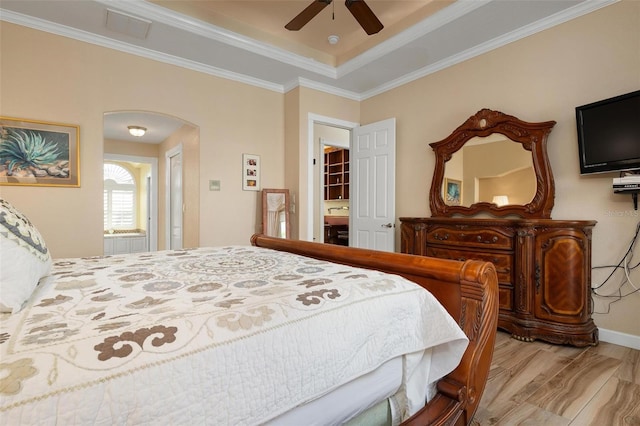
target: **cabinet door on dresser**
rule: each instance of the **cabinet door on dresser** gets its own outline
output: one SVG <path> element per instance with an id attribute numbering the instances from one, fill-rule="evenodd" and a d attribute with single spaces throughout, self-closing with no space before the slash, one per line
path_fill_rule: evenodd
<path id="1" fill-rule="evenodd" d="M 548 229 L 537 232 L 534 248 L 535 252 L 534 277 L 533 276 L 535 292 L 534 316 L 538 319 L 565 324 L 578 324 L 588 322 L 591 317 L 590 292 L 590 245 L 585 233 L 578 229 Z"/>

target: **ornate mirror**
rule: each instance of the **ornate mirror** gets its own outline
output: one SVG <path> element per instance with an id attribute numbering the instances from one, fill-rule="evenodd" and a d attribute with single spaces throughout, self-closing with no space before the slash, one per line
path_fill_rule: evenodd
<path id="1" fill-rule="evenodd" d="M 263 228 L 262 233 L 268 236 L 283 238 L 290 238 L 289 196 L 289 189 L 264 189 L 262 192 L 262 207 L 263 217 L 262 222 Z"/>
<path id="2" fill-rule="evenodd" d="M 546 149 L 547 138 L 556 122 L 552 121 L 537 123 L 529 123 L 497 111 L 482 109 L 468 119 L 444 140 L 430 144 L 436 155 L 435 169 L 430 192 L 430 206 L 433 217 L 487 213 L 497 216 L 515 215 L 528 218 L 550 218 L 554 200 L 554 183 Z"/>

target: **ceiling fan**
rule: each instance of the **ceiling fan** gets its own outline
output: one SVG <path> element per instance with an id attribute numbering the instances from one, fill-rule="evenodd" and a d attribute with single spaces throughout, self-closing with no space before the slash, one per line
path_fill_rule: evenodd
<path id="1" fill-rule="evenodd" d="M 367 34 L 370 35 L 377 33 L 385 27 L 382 24 L 364 0 L 346 0 L 345 5 Z M 315 0 L 287 24 L 285 28 L 292 31 L 296 31 L 301 29 L 327 6 L 332 3 L 332 0 Z"/>

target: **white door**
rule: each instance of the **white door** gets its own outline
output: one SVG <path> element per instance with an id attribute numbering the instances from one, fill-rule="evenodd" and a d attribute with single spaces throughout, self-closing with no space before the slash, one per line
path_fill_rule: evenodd
<path id="1" fill-rule="evenodd" d="M 156 188 L 152 188 L 152 179 L 150 175 L 146 179 L 146 186 L 147 190 L 146 203 L 147 211 L 146 209 L 147 214 L 146 221 L 146 229 L 151 230 L 153 225 L 152 216 L 152 198 L 151 194 L 153 190 L 154 192 Z M 148 231 L 146 234 L 146 244 L 147 250 L 145 251 L 150 251 L 151 245 L 151 233 Z"/>
<path id="2" fill-rule="evenodd" d="M 167 217 L 168 233 L 167 244 L 169 249 L 181 249 L 183 245 L 182 231 L 183 213 L 182 180 L 182 150 L 180 145 L 166 153 L 167 163 L 167 187 L 168 213 Z"/>
<path id="3" fill-rule="evenodd" d="M 350 246 L 394 252 L 395 246 L 395 118 L 385 120 L 353 129 L 350 159 L 352 182 L 350 200 L 350 217 L 349 236 Z"/>

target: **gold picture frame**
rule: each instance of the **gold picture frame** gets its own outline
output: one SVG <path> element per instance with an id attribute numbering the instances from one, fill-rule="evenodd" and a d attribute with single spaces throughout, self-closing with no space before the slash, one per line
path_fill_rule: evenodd
<path id="1" fill-rule="evenodd" d="M 453 206 L 458 206 L 461 204 L 462 194 L 462 182 L 459 180 L 447 178 L 445 176 L 444 181 L 443 192 L 443 198 L 446 205 Z"/>
<path id="2" fill-rule="evenodd" d="M 0 116 L 0 185 L 35 186 L 80 187 L 80 179 L 79 126 L 75 125 Z"/>

